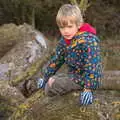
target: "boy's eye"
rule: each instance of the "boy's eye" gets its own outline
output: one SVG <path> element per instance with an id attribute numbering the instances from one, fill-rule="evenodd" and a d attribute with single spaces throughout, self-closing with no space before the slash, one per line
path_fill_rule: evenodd
<path id="1" fill-rule="evenodd" d="M 59 29 L 70 28 L 74 27 L 71 25 L 67 25 L 69 26 L 59 26 Z"/>
<path id="2" fill-rule="evenodd" d="M 60 29 L 63 29 L 65 27 L 63 26 L 59 26 Z"/>

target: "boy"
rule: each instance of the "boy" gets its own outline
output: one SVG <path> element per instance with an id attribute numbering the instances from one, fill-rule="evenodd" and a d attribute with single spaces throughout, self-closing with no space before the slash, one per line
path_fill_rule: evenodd
<path id="1" fill-rule="evenodd" d="M 45 93 L 50 96 L 57 95 L 65 94 L 67 92 L 74 90 L 82 89 L 83 90 L 80 95 L 80 104 L 85 105 L 91 104 L 93 101 L 92 89 L 93 90 L 97 88 L 98 88 L 101 75 L 101 64 L 100 49 L 98 44 L 99 40 L 96 35 L 96 30 L 91 26 L 87 23 L 84 23 L 81 13 L 80 9 L 76 5 L 66 4 L 60 8 L 56 17 L 56 21 L 60 31 L 62 37 L 61 38 L 56 48 L 56 52 L 55 56 L 51 59 L 44 73 L 44 75 L 43 79 L 38 79 L 38 88 L 45 88 Z M 58 76 L 53 76 L 57 71 L 64 63 L 66 63 L 68 67 L 68 76 L 64 76 L 62 80 L 62 75 L 57 77 Z"/>

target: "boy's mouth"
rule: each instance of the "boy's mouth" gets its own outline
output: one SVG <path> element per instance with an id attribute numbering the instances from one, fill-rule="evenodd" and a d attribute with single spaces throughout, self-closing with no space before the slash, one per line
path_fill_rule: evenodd
<path id="1" fill-rule="evenodd" d="M 66 37 L 70 37 L 72 35 L 63 35 Z"/>

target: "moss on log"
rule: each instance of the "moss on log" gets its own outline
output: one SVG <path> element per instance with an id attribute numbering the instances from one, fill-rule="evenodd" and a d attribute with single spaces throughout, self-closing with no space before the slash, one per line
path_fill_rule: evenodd
<path id="1" fill-rule="evenodd" d="M 13 86 L 16 86 L 21 82 L 29 79 L 37 73 L 37 71 L 40 71 L 42 69 L 43 65 L 43 63 L 47 62 L 47 61 L 50 56 L 51 55 L 46 54 L 42 59 L 43 60 L 38 59 L 40 60 L 36 60 L 38 61 L 33 64 L 32 65 L 31 67 L 26 70 L 26 72 L 25 72 L 21 75 L 18 76 L 14 79 L 8 82 Z"/>
<path id="2" fill-rule="evenodd" d="M 17 109 L 9 119 L 10 120 L 30 120 L 28 119 L 35 120 L 73 120 L 77 119 L 84 120 L 94 120 L 109 119 L 114 120 L 120 118 L 118 115 L 120 112 L 119 110 L 120 106 L 120 100 L 119 102 L 120 92 L 118 91 L 107 91 L 103 90 L 105 91 L 96 91 L 95 94 L 97 98 L 95 99 L 93 104 L 88 106 L 89 107 L 81 106 L 79 104 L 79 91 L 77 92 L 73 92 L 66 95 L 61 96 L 49 97 L 43 95 L 45 94 L 41 91 L 36 92 L 34 95 L 29 98 L 17 108 Z"/>
<path id="3" fill-rule="evenodd" d="M 10 120 L 34 120 L 35 118 L 34 119 L 32 111 L 32 107 L 40 98 L 44 97 L 44 93 L 43 90 L 39 90 L 39 91 L 34 94 L 34 95 L 29 98 L 23 103 L 18 106 L 17 109 L 9 119 Z"/>

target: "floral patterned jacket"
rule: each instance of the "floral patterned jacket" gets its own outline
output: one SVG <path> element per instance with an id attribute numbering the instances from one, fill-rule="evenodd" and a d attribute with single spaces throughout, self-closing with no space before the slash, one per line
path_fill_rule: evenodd
<path id="1" fill-rule="evenodd" d="M 100 83 L 101 74 L 102 68 L 100 50 L 99 43 L 100 41 L 97 36 L 89 32 L 82 32 L 78 31 L 78 32 L 73 38 L 71 41 L 70 45 L 67 45 L 64 39 L 65 38 L 61 38 L 56 48 L 56 53 L 49 62 L 49 64 L 46 69 L 44 74 L 44 78 L 46 81 L 46 83 L 48 79 L 57 72 L 57 71 L 64 63 L 67 64 L 68 68 L 68 74 L 69 78 L 82 87 L 85 88 L 95 89 L 99 87 Z"/>

